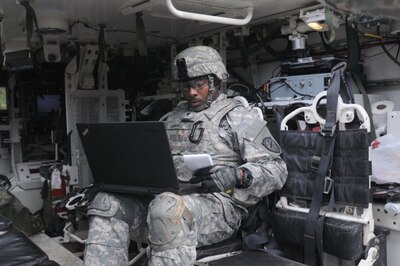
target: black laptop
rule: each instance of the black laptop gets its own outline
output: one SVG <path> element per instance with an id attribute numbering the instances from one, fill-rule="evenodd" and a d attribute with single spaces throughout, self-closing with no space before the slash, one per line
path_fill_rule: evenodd
<path id="1" fill-rule="evenodd" d="M 134 194 L 157 194 L 167 191 L 178 193 L 179 186 L 167 136 L 163 122 L 132 122 L 130 123 L 80 123 L 76 124 L 77 129 L 94 179 L 94 184 L 98 186 L 104 191 Z"/>

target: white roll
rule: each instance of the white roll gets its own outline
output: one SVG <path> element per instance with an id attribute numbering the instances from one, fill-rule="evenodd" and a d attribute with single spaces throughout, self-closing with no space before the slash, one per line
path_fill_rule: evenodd
<path id="1" fill-rule="evenodd" d="M 393 110 L 394 104 L 393 102 L 385 100 L 386 101 L 378 101 L 372 104 L 371 109 L 373 116 L 374 126 L 378 136 L 385 134 L 386 132 L 387 118 L 387 114 L 388 112 Z"/>
<path id="2" fill-rule="evenodd" d="M 372 104 L 371 109 L 372 107 L 372 113 L 375 114 L 379 115 L 380 114 L 385 114 L 388 112 L 393 110 L 394 104 L 393 102 L 385 100 L 386 101 L 378 101 Z"/>

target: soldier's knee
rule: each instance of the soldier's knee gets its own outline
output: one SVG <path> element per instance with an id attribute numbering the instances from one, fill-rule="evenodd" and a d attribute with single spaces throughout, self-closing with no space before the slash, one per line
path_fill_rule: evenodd
<path id="1" fill-rule="evenodd" d="M 121 202 L 115 195 L 100 192 L 95 197 L 88 209 L 88 215 L 92 217 L 90 223 L 88 239 L 87 238 L 86 244 L 101 244 L 118 247 L 125 247 L 129 241 L 129 224 L 121 218 L 119 214 L 121 211 Z"/>
<path id="2" fill-rule="evenodd" d="M 109 194 L 101 192 L 99 192 L 95 197 L 92 202 L 88 208 L 88 210 L 87 215 L 91 216 L 112 217 L 115 216 L 118 211 L 120 207 L 120 201 L 116 196 Z"/>
<path id="3" fill-rule="evenodd" d="M 159 195 L 150 203 L 147 221 L 149 225 L 149 239 L 153 249 L 158 250 L 163 250 L 177 247 L 185 244 L 185 240 L 191 229 L 191 226 L 193 222 L 193 217 L 191 212 L 185 205 L 183 199 L 179 196 L 168 192 Z"/>

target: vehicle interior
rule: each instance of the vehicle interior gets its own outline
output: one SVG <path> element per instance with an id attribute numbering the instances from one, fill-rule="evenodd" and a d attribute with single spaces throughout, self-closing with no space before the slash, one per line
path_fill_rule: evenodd
<path id="1" fill-rule="evenodd" d="M 266 197 L 251 210 L 250 218 L 244 221 L 236 237 L 221 243 L 198 249 L 196 265 L 398 265 L 400 242 L 400 159 L 398 151 L 400 146 L 400 21 L 398 17 L 400 3 L 395 0 L 379 1 L 363 0 L 212 0 L 2 0 L 0 7 L 0 265 L 83 265 L 84 246 L 88 228 L 87 207 L 99 190 L 93 183 L 93 175 L 76 126 L 80 123 L 129 123 L 137 121 L 159 121 L 184 99 L 179 87 L 172 77 L 171 66 L 176 55 L 186 48 L 198 45 L 210 46 L 218 51 L 226 65 L 230 77 L 221 84 L 222 92 L 256 110 L 280 145 L 289 174 L 284 188 Z M 130 242 L 130 265 L 147 265 L 146 243 Z M 109 134 L 110 144 L 118 136 Z"/>

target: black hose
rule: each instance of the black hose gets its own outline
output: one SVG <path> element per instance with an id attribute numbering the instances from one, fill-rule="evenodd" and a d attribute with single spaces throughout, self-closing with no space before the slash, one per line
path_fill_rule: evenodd
<path id="1" fill-rule="evenodd" d="M 399 66 L 400 66 L 400 62 L 398 60 L 397 61 L 395 57 L 393 57 L 384 45 L 382 41 L 381 42 L 381 46 L 386 55 L 396 64 Z"/>
<path id="2" fill-rule="evenodd" d="M 384 45 L 382 41 L 382 39 L 380 39 L 380 44 L 382 48 L 385 53 L 393 62 L 399 66 L 400 66 L 400 62 L 393 57 Z M 379 36 L 380 32 L 380 27 L 378 23 L 377 28 L 377 33 Z"/>

